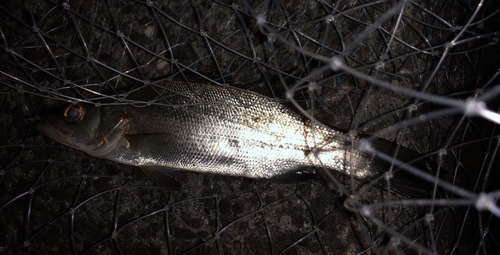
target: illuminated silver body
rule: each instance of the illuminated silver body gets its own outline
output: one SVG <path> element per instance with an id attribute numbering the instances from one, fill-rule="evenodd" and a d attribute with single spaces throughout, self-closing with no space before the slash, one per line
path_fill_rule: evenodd
<path id="1" fill-rule="evenodd" d="M 142 107 L 125 106 L 104 106 L 86 110 L 94 112 L 91 121 L 98 133 L 84 142 L 80 139 L 71 139 L 50 134 L 51 123 L 41 125 L 37 128 L 43 133 L 67 145 L 84 151 L 94 156 L 136 166 L 159 166 L 171 169 L 220 174 L 253 178 L 268 178 L 304 167 L 325 168 L 342 172 L 353 176 L 359 180 L 364 180 L 380 175 L 380 170 L 373 166 L 374 156 L 351 148 L 341 133 L 320 126 L 296 113 L 282 104 L 269 98 L 252 92 L 206 84 L 191 82 L 171 81 L 160 84 L 172 93 L 162 96 L 170 105 L 154 105 Z"/>

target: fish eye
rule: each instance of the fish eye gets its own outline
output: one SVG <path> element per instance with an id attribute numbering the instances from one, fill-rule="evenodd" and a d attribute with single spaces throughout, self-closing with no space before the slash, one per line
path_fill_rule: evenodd
<path id="1" fill-rule="evenodd" d="M 79 121 L 83 116 L 83 107 L 80 105 L 70 105 L 65 109 L 64 114 L 66 121 L 73 123 Z"/>

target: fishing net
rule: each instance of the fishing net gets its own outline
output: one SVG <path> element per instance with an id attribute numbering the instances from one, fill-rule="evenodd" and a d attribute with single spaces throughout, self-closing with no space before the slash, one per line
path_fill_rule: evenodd
<path id="1" fill-rule="evenodd" d="M 496 254 L 500 252 L 498 191 L 499 103 L 499 40 L 500 4 L 496 0 L 436 1 L 324 1 L 320 0 L 260 1 L 27 1 L 2 1 L 0 14 L 0 253 L 13 254 L 392 254 Z M 420 153 L 423 158 L 435 163 L 433 173 L 392 159 L 396 156 L 374 151 L 396 168 L 421 178 L 434 187 L 429 198 L 406 198 L 340 174 L 322 171 L 322 181 L 287 183 L 194 173 L 175 177 L 183 186 L 179 192 L 152 183 L 139 168 L 96 158 L 62 145 L 33 130 L 39 111 L 66 103 L 87 102 L 97 106 L 127 104 L 142 107 L 152 104 L 169 105 L 163 98 L 164 89 L 156 81 L 171 79 L 198 80 L 231 89 L 240 88 L 252 90 L 282 102 L 314 121 L 346 131 L 346 136 L 363 134 L 381 137 Z M 371 138 L 355 145 L 364 150 L 372 151 Z M 133 97 L 146 90 L 153 97 L 139 101 Z"/>

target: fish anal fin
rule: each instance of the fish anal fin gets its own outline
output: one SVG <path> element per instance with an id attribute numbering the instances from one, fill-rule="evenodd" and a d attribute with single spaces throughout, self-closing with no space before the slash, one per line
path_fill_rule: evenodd
<path id="1" fill-rule="evenodd" d="M 272 177 L 271 180 L 274 181 L 284 183 L 294 183 L 298 182 L 305 181 L 317 180 L 318 178 L 316 171 L 317 170 L 312 167 L 306 166 L 301 166 L 303 167 L 299 167 L 292 169 L 291 169 L 281 174 Z"/>
<path id="2" fill-rule="evenodd" d="M 174 191 L 179 191 L 182 185 L 180 183 L 173 179 L 171 175 L 179 174 L 179 171 L 176 171 L 169 168 L 158 166 L 140 166 L 140 167 L 145 174 L 157 184 L 160 185 L 167 187 Z"/>

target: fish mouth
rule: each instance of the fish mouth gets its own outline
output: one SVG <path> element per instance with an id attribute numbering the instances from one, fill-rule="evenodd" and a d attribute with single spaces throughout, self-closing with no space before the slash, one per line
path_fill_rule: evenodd
<path id="1" fill-rule="evenodd" d="M 49 122 L 43 119 L 43 117 L 42 116 L 42 121 L 38 121 L 34 122 L 33 127 L 35 130 L 44 135 L 54 140 L 67 146 L 74 147 L 75 147 L 75 145 L 71 143 L 71 141 L 70 137 L 73 133 L 73 131 L 55 124 Z"/>

